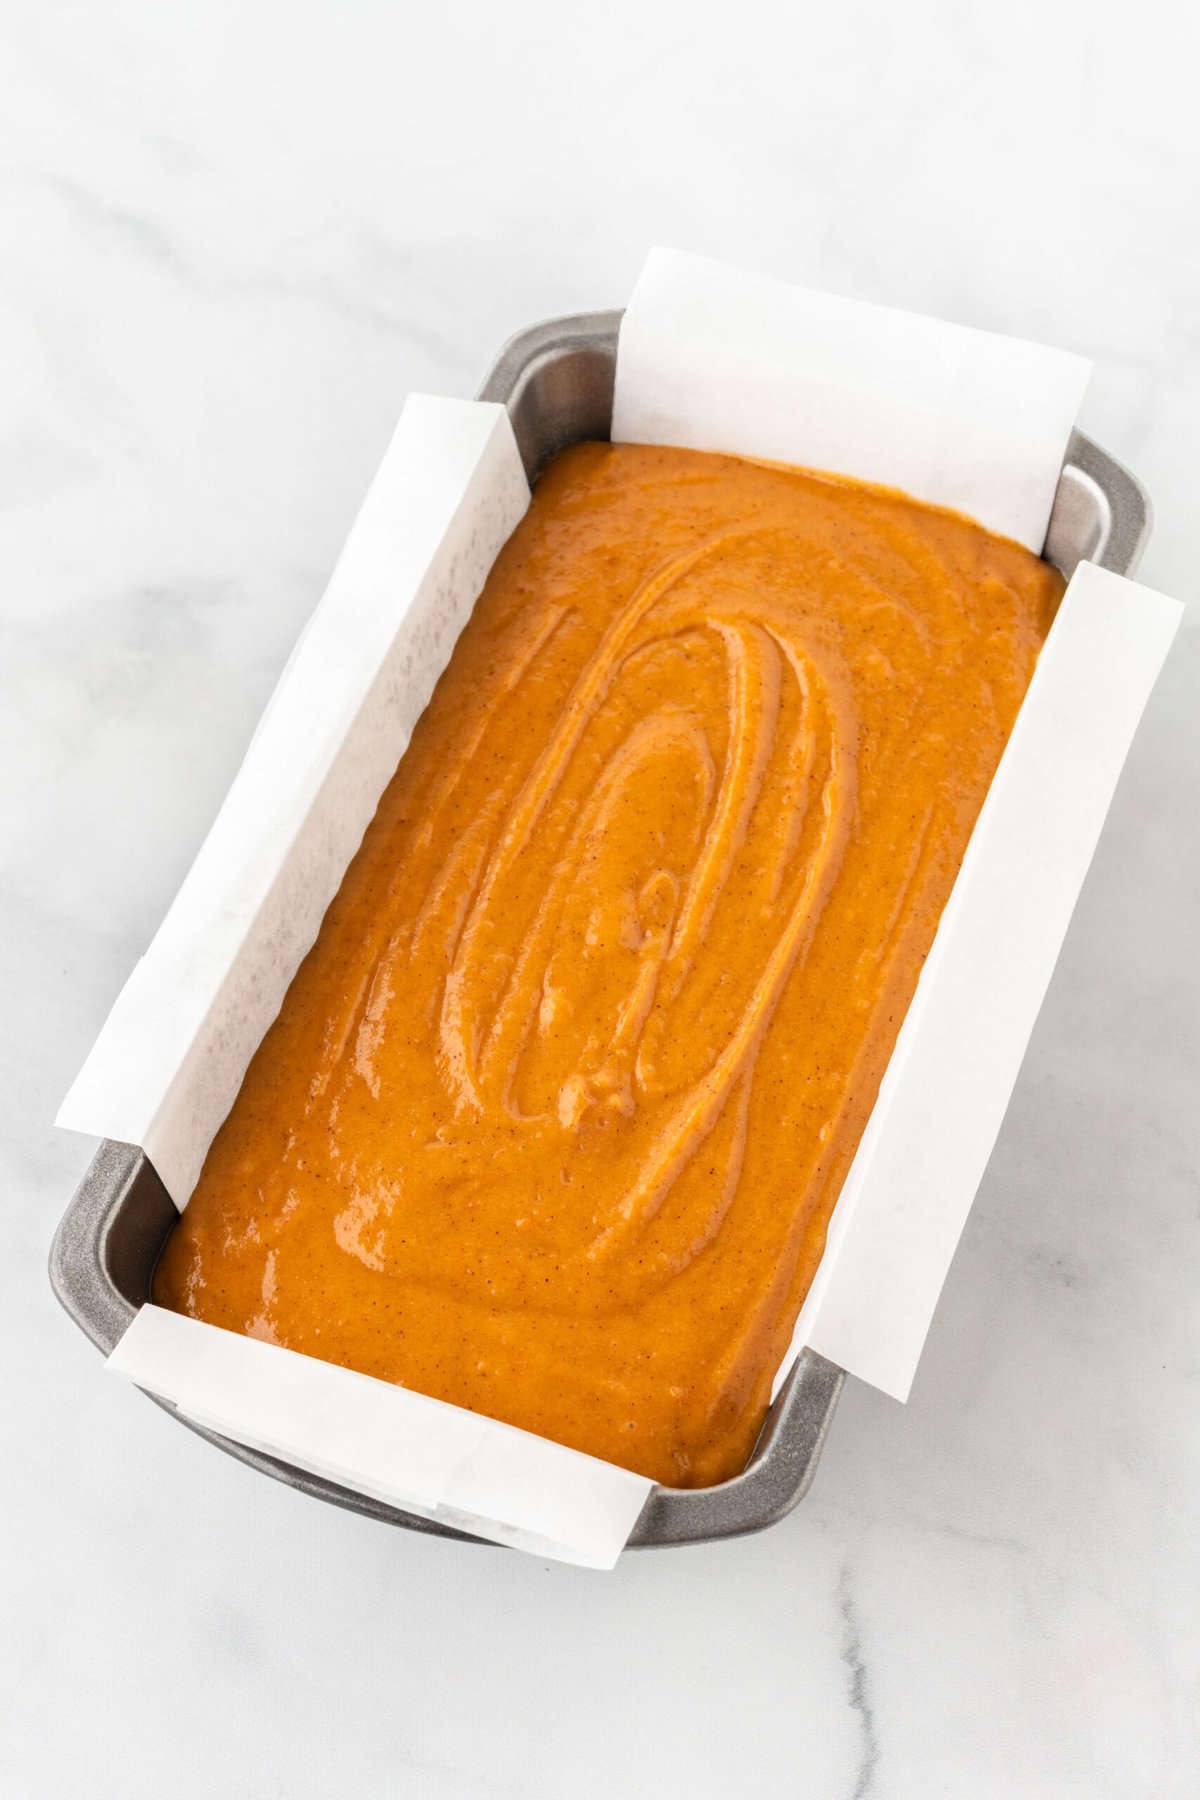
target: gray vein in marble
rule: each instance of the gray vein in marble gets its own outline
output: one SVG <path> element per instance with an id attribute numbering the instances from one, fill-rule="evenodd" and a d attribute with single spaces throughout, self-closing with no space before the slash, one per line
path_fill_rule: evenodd
<path id="1" fill-rule="evenodd" d="M 315 305 L 355 326 L 401 337 L 424 354 L 454 367 L 463 363 L 462 344 L 443 331 L 416 322 L 411 316 L 367 294 L 349 292 L 337 278 L 328 274 L 303 275 L 278 273 L 218 279 L 201 271 L 154 219 L 144 213 L 110 203 L 92 189 L 66 175 L 30 171 L 29 178 L 57 197 L 78 223 L 120 238 L 124 248 L 177 280 L 216 295 L 251 296 Z"/>
<path id="2" fill-rule="evenodd" d="M 264 297 L 299 301 L 319 306 L 353 324 L 391 335 L 401 335 L 418 349 L 446 363 L 461 364 L 463 360 L 462 346 L 438 331 L 418 325 L 410 318 L 402 316 L 395 308 L 366 296 L 346 292 L 334 277 L 327 275 L 300 277 L 289 275 L 254 277 L 238 284 L 239 291 Z"/>
<path id="3" fill-rule="evenodd" d="M 1095 1572 L 1088 1575 L 1066 1560 L 1049 1555 L 1041 1545 L 1006 1533 L 970 1529 L 948 1519 L 931 1517 L 905 1505 L 893 1514 L 893 1524 L 926 1537 L 939 1538 L 967 1547 L 993 1551 L 1025 1563 L 1040 1576 L 1058 1584 L 1061 1590 L 1074 1594 L 1086 1594 L 1112 1608 L 1134 1625 L 1138 1615 L 1126 1594 Z M 839 1505 L 839 1523 L 852 1522 L 859 1526 L 870 1523 L 873 1514 L 843 1497 Z"/>
<path id="4" fill-rule="evenodd" d="M 104 230 L 119 237 L 128 249 L 180 279 L 194 281 L 197 274 L 167 233 L 146 215 L 109 203 L 92 189 L 64 175 L 38 172 L 33 178 L 40 185 L 53 193 L 74 216 L 77 222 Z"/>
<path id="5" fill-rule="evenodd" d="M 842 1625 L 841 1658 L 849 1673 L 849 1703 L 858 1718 L 861 1737 L 861 1759 L 851 1800 L 866 1800 L 873 1793 L 880 1752 L 877 1731 L 861 1637 L 861 1628 L 848 1564 L 843 1564 L 838 1586 L 838 1602 Z"/>

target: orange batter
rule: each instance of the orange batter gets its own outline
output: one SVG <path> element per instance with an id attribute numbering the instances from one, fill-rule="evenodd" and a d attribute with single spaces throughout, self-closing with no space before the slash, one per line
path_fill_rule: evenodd
<path id="1" fill-rule="evenodd" d="M 501 556 L 345 880 L 221 1131 L 154 1280 L 158 1303 L 509 1421 L 678 1486 L 710 1484 L 744 1466 L 824 1241 L 826 1225 L 1064 584 L 1048 565 L 964 518 L 852 482 L 684 450 L 590 443 L 558 456 Z"/>

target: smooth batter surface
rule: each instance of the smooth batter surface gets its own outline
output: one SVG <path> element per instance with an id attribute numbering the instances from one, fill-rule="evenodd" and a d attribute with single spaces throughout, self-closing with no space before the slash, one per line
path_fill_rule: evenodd
<path id="1" fill-rule="evenodd" d="M 320 931 L 255 1059 L 155 1277 L 157 1302 L 510 1421 L 675 1485 L 707 1485 L 739 1470 L 752 1448 L 840 1187 L 1063 586 L 1054 570 L 969 521 L 863 485 L 678 449 L 585 444 L 555 459 L 501 557 Z"/>

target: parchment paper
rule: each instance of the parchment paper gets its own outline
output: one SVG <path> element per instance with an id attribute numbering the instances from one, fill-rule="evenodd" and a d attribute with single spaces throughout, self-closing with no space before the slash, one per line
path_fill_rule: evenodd
<path id="1" fill-rule="evenodd" d="M 142 1145 L 178 1205 L 186 1204 L 209 1144 L 346 868 L 496 554 L 528 504 L 528 490 L 503 408 L 417 396 L 409 401 L 326 593 L 279 683 L 224 806 L 162 928 L 126 986 L 58 1117 L 61 1125 Z M 1173 603 L 1087 567 L 1073 581 L 970 850 L 832 1225 L 830 1243 L 796 1338 L 894 1394 L 906 1393 L 942 1281 L 1000 1119 L 1130 738 L 1179 614 Z M 1080 359 L 933 321 L 809 294 L 696 259 L 654 251 L 626 316 L 618 359 L 613 436 L 739 452 L 865 476 L 959 508 L 1039 549 L 1086 370 Z M 110 1359 L 111 1367 L 216 1429 L 368 1494 L 522 1548 L 598 1567 L 612 1566 L 651 1484 L 622 1470 L 385 1383 L 145 1306 Z"/>
<path id="2" fill-rule="evenodd" d="M 352 1371 L 146 1305 L 111 1355 L 108 1368 L 171 1401 L 196 1422 L 353 1489 L 420 1515 L 541 1556 L 598 1568 L 613 1567 L 652 1485 L 642 1477 L 523 1431 Z"/>
<path id="3" fill-rule="evenodd" d="M 1000 1126 L 1134 732 L 1182 614 L 1179 603 L 1089 563 L 1081 563 L 1068 587 L 974 832 L 831 1223 L 824 1257 L 797 1324 L 794 1349 L 806 1345 L 902 1401 L 907 1398 L 941 1289 Z M 777 1389 L 794 1359 L 788 1358 L 777 1376 Z"/>
<path id="4" fill-rule="evenodd" d="M 956 508 L 1040 554 L 1066 446 L 1092 367 L 1076 355 L 947 322 L 803 289 L 694 256 L 657 248 L 651 252 L 622 322 L 611 435 L 618 441 L 665 443 L 781 461 L 898 487 L 926 502 Z"/>
<path id="5" fill-rule="evenodd" d="M 411 395 L 324 595 L 282 674 L 223 806 L 156 937 L 129 979 L 57 1117 L 60 1125 L 142 1146 L 178 1207 L 189 1198 L 213 1135 L 232 1105 L 245 1071 L 319 925 L 499 550 L 528 506 L 529 491 L 506 412 L 501 406 Z"/>

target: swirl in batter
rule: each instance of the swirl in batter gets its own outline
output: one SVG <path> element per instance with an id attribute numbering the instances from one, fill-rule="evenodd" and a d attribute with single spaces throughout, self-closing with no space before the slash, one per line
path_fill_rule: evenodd
<path id="1" fill-rule="evenodd" d="M 684 450 L 586 444 L 555 459 L 495 569 L 275 1024 L 265 1038 L 155 1276 L 159 1303 L 498 1417 L 679 1486 L 722 1480 L 745 1464 L 824 1242 L 825 1228 L 1063 586 L 1053 569 L 967 520 L 854 482 Z"/>

